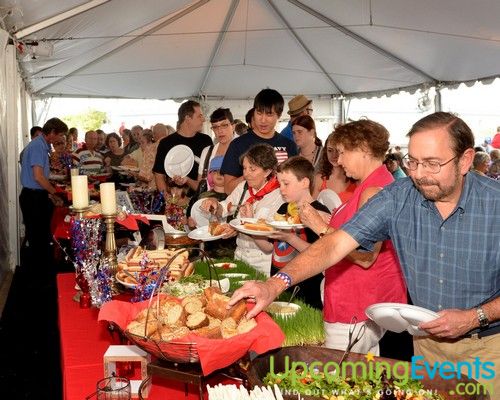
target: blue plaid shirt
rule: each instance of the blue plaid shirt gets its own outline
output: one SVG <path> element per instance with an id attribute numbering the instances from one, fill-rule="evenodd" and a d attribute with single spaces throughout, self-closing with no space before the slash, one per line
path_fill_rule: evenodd
<path id="1" fill-rule="evenodd" d="M 465 183 L 458 205 L 451 215 L 443 220 L 434 203 L 425 199 L 415 187 L 410 178 L 401 179 L 388 186 L 373 198 L 349 221 L 341 228 L 349 234 L 364 248 L 371 249 L 375 242 L 391 238 L 397 251 L 412 300 L 415 305 L 436 311 L 453 308 L 469 309 L 498 297 L 500 290 L 500 182 L 474 173 L 468 173 L 465 178 Z"/>

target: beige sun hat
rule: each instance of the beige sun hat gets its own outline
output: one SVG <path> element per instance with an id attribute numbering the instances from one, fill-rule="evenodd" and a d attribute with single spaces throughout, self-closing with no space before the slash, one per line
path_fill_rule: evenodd
<path id="1" fill-rule="evenodd" d="M 294 97 L 288 102 L 288 109 L 289 107 L 288 115 L 295 115 L 301 113 L 306 107 L 312 103 L 312 100 L 308 99 L 306 96 L 301 94 Z"/>

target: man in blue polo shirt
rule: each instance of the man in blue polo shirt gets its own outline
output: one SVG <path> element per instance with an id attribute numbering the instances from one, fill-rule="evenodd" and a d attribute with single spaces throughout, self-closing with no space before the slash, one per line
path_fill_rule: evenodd
<path id="1" fill-rule="evenodd" d="M 50 244 L 51 238 L 50 225 L 54 204 L 61 204 L 61 199 L 55 195 L 56 189 L 48 180 L 50 170 L 49 165 L 49 154 L 51 150 L 50 145 L 68 131 L 67 125 L 58 118 L 52 118 L 45 123 L 42 129 L 42 133 L 29 143 L 24 150 L 21 162 L 21 183 L 23 187 L 20 194 L 19 201 L 25 227 L 25 236 L 28 243 L 31 262 L 36 260 L 37 264 L 50 262 L 51 258 Z"/>
<path id="2" fill-rule="evenodd" d="M 247 317 L 251 318 L 289 286 L 316 274 L 335 264 L 360 246 L 370 251 L 376 242 L 391 239 L 396 249 L 413 304 L 438 312 L 438 319 L 418 325 L 431 336 L 414 338 L 415 354 L 423 356 L 430 366 L 444 362 L 456 365 L 468 360 L 493 363 L 493 372 L 471 376 L 494 391 L 493 399 L 500 395 L 500 182 L 469 172 L 474 156 L 474 136 L 463 120 L 450 113 L 438 112 L 427 116 L 415 123 L 409 133 L 409 151 L 406 164 L 411 179 L 398 180 L 378 193 L 349 221 L 338 230 L 319 240 L 298 256 L 277 274 L 264 283 L 248 283 L 236 292 L 230 304 L 244 297 L 254 297 L 257 304 Z"/>

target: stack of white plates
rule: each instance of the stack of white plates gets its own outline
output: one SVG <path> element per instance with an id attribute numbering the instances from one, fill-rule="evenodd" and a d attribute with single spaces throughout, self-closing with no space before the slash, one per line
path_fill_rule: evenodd
<path id="1" fill-rule="evenodd" d="M 424 336 L 429 335 L 424 331 L 420 330 L 418 327 L 419 324 L 431 321 L 439 317 L 438 314 L 430 310 L 412 305 L 397 303 L 379 303 L 369 306 L 365 311 L 366 315 L 372 320 L 380 326 L 388 330 L 399 333 L 406 330 L 411 334 L 415 336 Z"/>

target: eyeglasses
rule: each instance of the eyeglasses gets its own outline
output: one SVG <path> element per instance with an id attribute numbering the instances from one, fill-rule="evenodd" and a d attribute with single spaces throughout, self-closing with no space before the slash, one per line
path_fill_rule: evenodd
<path id="1" fill-rule="evenodd" d="M 424 171 L 431 173 L 436 174 L 440 172 L 442 166 L 444 166 L 452 161 L 459 156 L 455 156 L 449 160 L 443 163 L 440 163 L 436 161 L 425 161 L 419 162 L 415 160 L 409 159 L 406 155 L 403 160 L 405 166 L 408 170 L 413 171 L 417 170 L 419 164 L 423 166 Z"/>
<path id="2" fill-rule="evenodd" d="M 226 129 L 232 124 L 228 123 L 223 123 L 219 125 L 212 125 L 211 128 L 214 132 L 220 129 Z"/>
<path id="3" fill-rule="evenodd" d="M 66 143 L 63 142 L 54 142 L 53 144 L 54 146 L 58 145 L 62 145 Z"/>

